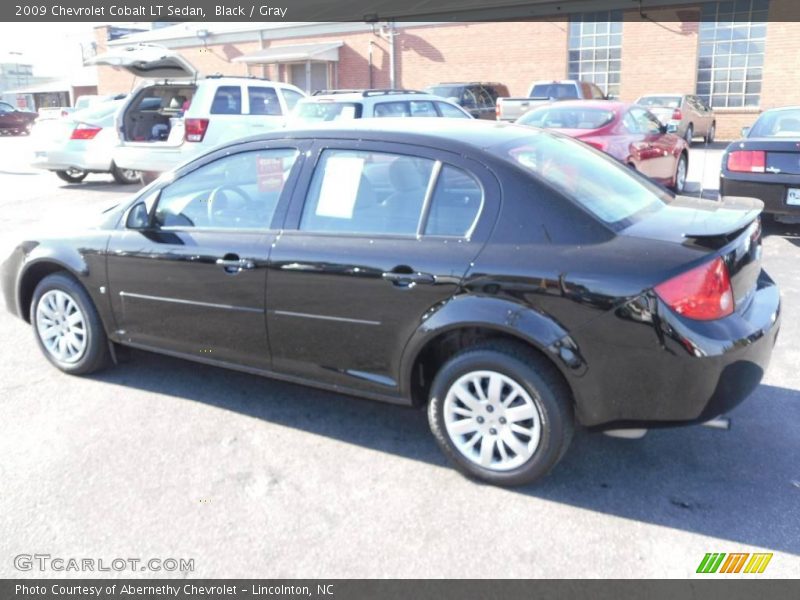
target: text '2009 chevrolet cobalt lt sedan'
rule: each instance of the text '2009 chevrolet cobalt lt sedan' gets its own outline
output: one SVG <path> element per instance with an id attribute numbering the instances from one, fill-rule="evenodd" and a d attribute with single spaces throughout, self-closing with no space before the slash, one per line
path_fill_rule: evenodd
<path id="1" fill-rule="evenodd" d="M 551 469 L 566 451 L 575 425 L 603 428 L 702 422 L 740 403 L 761 381 L 780 325 L 779 289 L 761 268 L 760 201 L 742 199 L 720 203 L 671 195 L 602 153 L 562 135 L 515 125 L 453 121 L 368 121 L 343 129 L 286 130 L 224 146 L 186 165 L 105 214 L 100 223 L 84 231 L 22 242 L 3 265 L 3 289 L 10 310 L 31 323 L 44 356 L 66 373 L 85 374 L 107 365 L 121 344 L 361 396 L 428 408 L 430 426 L 443 451 L 462 472 L 506 486 L 533 481 Z"/>

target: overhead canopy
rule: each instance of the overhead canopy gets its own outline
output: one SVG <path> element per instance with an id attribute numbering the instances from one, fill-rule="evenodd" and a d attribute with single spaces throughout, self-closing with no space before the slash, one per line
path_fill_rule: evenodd
<path id="1" fill-rule="evenodd" d="M 232 62 L 237 62 L 249 64 L 265 64 L 288 63 L 311 61 L 337 62 L 339 58 L 339 49 L 343 44 L 342 40 L 335 42 L 286 45 L 268 48 L 260 50 L 234 58 Z"/>

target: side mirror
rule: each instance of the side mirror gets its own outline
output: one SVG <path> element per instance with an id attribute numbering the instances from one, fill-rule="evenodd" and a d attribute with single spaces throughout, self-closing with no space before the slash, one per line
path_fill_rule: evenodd
<path id="1" fill-rule="evenodd" d="M 750 127 L 742 127 L 741 130 L 741 137 L 745 138 L 748 137 L 749 133 L 751 129 Z"/>
<path id="2" fill-rule="evenodd" d="M 665 134 L 669 132 L 669 126 L 664 124 L 661 124 L 659 128 L 659 132 L 662 134 Z"/>
<path id="3" fill-rule="evenodd" d="M 142 230 L 150 228 L 150 217 L 144 202 L 138 202 L 129 210 L 126 222 L 127 229 Z"/>
<path id="4" fill-rule="evenodd" d="M 606 95 L 604 99 L 606 100 L 613 101 L 618 100 L 618 96 L 617 95 L 609 94 L 610 95 Z"/>

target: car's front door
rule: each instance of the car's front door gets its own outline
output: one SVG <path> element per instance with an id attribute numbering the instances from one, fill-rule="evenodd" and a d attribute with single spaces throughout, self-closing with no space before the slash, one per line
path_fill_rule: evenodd
<path id="1" fill-rule="evenodd" d="M 631 152 L 637 170 L 650 177 L 664 182 L 673 176 L 676 158 L 671 154 L 672 146 L 668 138 L 662 131 L 662 124 L 650 112 L 638 107 L 633 107 L 627 113 L 631 118 L 624 118 L 623 123 L 628 130 L 635 125 L 634 140 L 631 144 Z"/>
<path id="2" fill-rule="evenodd" d="M 271 225 L 285 190 L 290 190 L 297 172 L 300 147 L 285 146 L 253 149 L 221 156 L 201 166 L 155 192 L 147 201 L 147 217 L 137 221 L 132 215 L 111 238 L 107 256 L 108 290 L 116 323 L 115 338 L 131 344 L 203 358 L 258 368 L 269 368 L 270 356 L 266 328 L 264 299 L 269 251 L 277 236 Z"/>
<path id="3" fill-rule="evenodd" d="M 486 239 L 499 205 L 499 184 L 484 166 L 456 155 L 402 144 L 354 142 L 321 144 L 316 149 L 316 163 L 303 174 L 284 229 L 271 254 L 267 295 L 268 323 L 275 370 L 333 384 L 390 394 L 397 391 L 399 365 L 405 343 L 435 307 L 455 294 L 463 276 Z"/>

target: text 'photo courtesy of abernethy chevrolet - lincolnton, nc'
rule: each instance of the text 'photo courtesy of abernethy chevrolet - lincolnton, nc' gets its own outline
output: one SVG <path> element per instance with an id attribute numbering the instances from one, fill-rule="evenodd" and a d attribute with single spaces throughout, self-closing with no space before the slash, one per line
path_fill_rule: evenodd
<path id="1" fill-rule="evenodd" d="M 288 85 L 220 78 L 159 85 L 144 96 L 134 92 L 115 119 L 130 138 L 129 151 L 156 146 L 175 152 L 166 139 L 200 140 L 227 116 L 234 127 L 243 97 L 266 116 L 294 112 L 305 117 L 259 134 L 218 141 L 80 227 L 22 240 L 2 265 L 2 288 L 7 309 L 30 324 L 42 355 L 65 374 L 85 375 L 113 365 L 127 346 L 362 397 L 426 409 L 433 437 L 454 466 L 469 476 L 500 485 L 528 484 L 544 476 L 565 454 L 576 426 L 633 435 L 646 428 L 708 422 L 739 404 L 758 386 L 770 359 L 781 322 L 780 290 L 762 267 L 761 200 L 729 195 L 723 201 L 683 196 L 690 140 L 674 134 L 644 107 L 605 99 L 566 100 L 534 107 L 521 124 L 476 118 L 457 99 L 410 91 L 348 90 L 316 98 Z M 748 196 L 755 176 L 738 177 L 738 165 L 783 167 L 767 138 L 782 120 L 766 112 L 741 147 L 731 151 L 723 184 Z M 626 128 L 646 130 L 665 149 L 649 176 L 616 155 L 611 139 L 633 140 Z M 157 118 L 145 105 L 157 103 L 167 112 Z M 239 86 L 254 86 L 244 97 Z"/>

